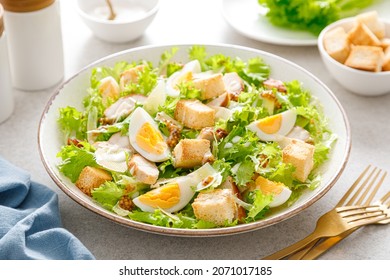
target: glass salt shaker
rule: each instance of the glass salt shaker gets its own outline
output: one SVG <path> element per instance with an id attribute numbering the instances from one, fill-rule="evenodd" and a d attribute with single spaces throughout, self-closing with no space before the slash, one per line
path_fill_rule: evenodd
<path id="1" fill-rule="evenodd" d="M 7 31 L 7 39 L 12 82 L 14 87 L 23 90 L 32 91 L 45 89 L 55 85 L 63 79 L 64 73 L 63 43 L 62 38 L 60 10 L 59 1 L 51 0 L 0 0 L 4 8 L 4 21 Z"/>
<path id="2" fill-rule="evenodd" d="M 11 83 L 9 66 L 7 45 L 6 42 L 6 35 L 4 29 L 3 17 L 4 11 L 2 6 L 0 3 L 0 123 L 4 121 L 12 114 L 14 107 L 13 91 Z"/>

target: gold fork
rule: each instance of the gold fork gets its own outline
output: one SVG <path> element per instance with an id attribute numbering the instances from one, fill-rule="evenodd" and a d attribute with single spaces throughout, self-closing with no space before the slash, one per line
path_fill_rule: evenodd
<path id="1" fill-rule="evenodd" d="M 353 197 L 347 202 L 346 201 L 351 194 L 351 190 L 357 187 L 371 167 L 370 164 L 352 185 L 350 190 L 345 194 L 335 207 L 347 206 L 355 204 L 360 205 L 369 205 L 372 201 L 380 186 L 383 182 L 388 172 L 384 172 L 380 178 L 376 186 L 371 193 L 371 195 L 364 201 L 365 198 L 369 190 L 378 178 L 382 170 L 375 167 L 367 177 Z M 329 241 L 324 241 L 321 243 L 321 247 L 316 247 L 321 241 L 316 240 L 301 250 L 289 256 L 288 259 L 295 260 L 318 257 L 318 256 L 331 247 L 335 245 L 344 238 L 348 236 L 353 232 L 359 228 L 357 228 L 346 232 L 338 236 L 328 238 Z M 359 199 L 360 200 L 355 201 L 360 193 L 362 192 L 368 182 L 374 175 L 374 177 L 371 181 L 369 186 L 363 194 Z M 307 255 L 308 253 L 315 246 L 316 250 L 310 253 L 310 255 Z M 381 199 L 387 200 L 386 196 Z M 384 223 L 382 221 L 378 223 Z M 320 252 L 322 248 L 323 252 Z"/>
<path id="2" fill-rule="evenodd" d="M 378 222 L 387 218 L 386 214 L 381 211 L 375 215 L 369 214 L 365 214 L 363 218 L 361 214 L 355 214 L 355 216 L 350 216 L 351 220 L 342 217 L 340 213 L 348 210 L 352 211 L 356 210 L 356 206 L 342 206 L 348 198 L 354 191 L 370 167 L 369 165 L 358 179 L 351 187 L 335 207 L 331 210 L 319 218 L 315 230 L 310 235 L 294 244 L 275 253 L 264 258 L 266 260 L 281 259 L 300 250 L 306 246 L 324 237 L 331 237 L 339 235 L 344 232 L 361 226 Z M 365 187 L 377 168 L 375 168 L 368 178 L 364 181 L 363 185 L 356 191 L 351 199 L 353 202 L 363 190 L 364 192 L 359 200 L 361 202 L 364 198 L 369 193 L 373 186 L 373 184 L 379 174 L 379 171 L 365 190 L 364 190 Z M 384 177 L 374 188 L 375 192 L 378 190 L 384 179 Z M 374 197 L 375 194 L 371 193 L 370 197 Z M 362 209 L 366 209 L 368 207 L 362 207 Z"/>
<path id="3" fill-rule="evenodd" d="M 338 236 L 329 238 L 317 245 L 311 248 L 308 249 L 310 250 L 305 250 L 305 254 L 299 259 L 308 260 L 312 260 L 317 258 L 332 247 L 355 231 L 357 229 L 352 229 Z M 374 205 L 377 205 L 383 209 L 387 210 L 387 219 L 386 219 L 376 223 L 379 224 L 389 224 L 390 222 L 390 215 L 389 211 L 390 205 L 390 192 L 389 192 L 383 196 L 378 202 L 374 203 Z"/>

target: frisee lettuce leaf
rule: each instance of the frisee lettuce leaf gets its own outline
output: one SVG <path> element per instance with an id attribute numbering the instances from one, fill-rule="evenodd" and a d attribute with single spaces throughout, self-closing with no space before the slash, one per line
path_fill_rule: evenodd
<path id="1" fill-rule="evenodd" d="M 100 187 L 93 189 L 91 192 L 92 197 L 104 207 L 107 209 L 111 210 L 117 203 L 124 193 L 123 189 L 119 187 L 119 185 L 114 182 L 110 181 L 103 183 Z"/>
<path id="2" fill-rule="evenodd" d="M 85 142 L 80 142 L 77 146 L 73 145 L 66 145 L 62 147 L 60 152 L 57 155 L 57 157 L 61 157 L 62 161 L 58 166 L 60 171 L 61 172 L 70 179 L 73 183 L 76 182 L 83 168 L 87 166 L 95 167 L 98 166 L 95 160 L 93 152 L 93 147 L 89 143 Z"/>
<path id="3" fill-rule="evenodd" d="M 59 117 L 57 121 L 62 132 L 64 136 L 64 143 L 66 143 L 68 139 L 73 136 L 78 139 L 82 140 L 86 139 L 86 133 L 87 119 L 86 115 L 79 111 L 73 107 L 67 106 L 59 109 Z"/>
<path id="4" fill-rule="evenodd" d="M 291 0 L 287 1 L 275 0 L 258 0 L 258 3 L 262 6 L 268 9 L 266 16 L 271 23 L 275 25 L 291 29 L 304 30 L 308 31 L 316 35 L 318 35 L 323 28 L 333 22 L 342 18 L 356 15 L 357 13 L 375 2 L 375 0 Z"/>
<path id="5" fill-rule="evenodd" d="M 259 190 L 255 190 L 248 193 L 245 199 L 247 203 L 248 203 L 252 204 L 252 208 L 248 211 L 246 219 L 246 222 L 250 222 L 258 220 L 264 217 L 265 213 L 269 211 L 269 207 L 267 205 L 273 200 L 272 195 L 265 195 Z"/>

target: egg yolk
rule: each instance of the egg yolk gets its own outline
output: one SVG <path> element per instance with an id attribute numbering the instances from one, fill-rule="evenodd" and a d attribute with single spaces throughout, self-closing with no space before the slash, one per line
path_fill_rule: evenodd
<path id="1" fill-rule="evenodd" d="M 255 183 L 257 188 L 260 188 L 263 194 L 267 195 L 270 194 L 276 195 L 280 194 L 283 190 L 283 186 L 284 186 L 282 183 L 271 181 L 263 177 L 259 176 L 256 180 Z"/>
<path id="2" fill-rule="evenodd" d="M 264 118 L 258 121 L 257 126 L 257 127 L 265 133 L 269 134 L 273 134 L 279 131 L 281 127 L 282 121 L 282 117 L 279 113 L 278 115 L 275 115 Z"/>
<path id="3" fill-rule="evenodd" d="M 179 89 L 178 85 L 182 83 L 188 82 L 194 79 L 193 78 L 192 72 L 186 72 L 185 74 L 181 76 L 176 79 L 174 87 L 178 90 Z"/>
<path id="4" fill-rule="evenodd" d="M 148 152 L 149 153 L 159 155 L 163 153 L 167 148 L 167 144 L 164 141 L 162 136 L 160 132 L 155 129 L 151 124 L 146 122 L 142 126 L 138 132 L 136 136 L 136 142 L 140 148 Z"/>
<path id="5" fill-rule="evenodd" d="M 140 196 L 139 197 L 139 201 L 154 208 L 158 208 L 167 209 L 172 207 L 177 204 L 180 200 L 180 189 L 178 183 L 172 183 L 148 192 Z"/>

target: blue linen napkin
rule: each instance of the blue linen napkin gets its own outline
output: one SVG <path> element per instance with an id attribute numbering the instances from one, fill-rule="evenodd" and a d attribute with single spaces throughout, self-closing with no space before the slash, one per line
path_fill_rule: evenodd
<path id="1" fill-rule="evenodd" d="M 28 173 L 21 169 L 14 166 L 0 157 L 0 259 L 26 260 L 37 259 L 45 259 L 68 260 L 94 259 L 94 257 L 84 245 L 74 236 L 62 227 L 61 222 L 57 194 L 45 186 L 31 181 Z"/>

